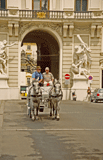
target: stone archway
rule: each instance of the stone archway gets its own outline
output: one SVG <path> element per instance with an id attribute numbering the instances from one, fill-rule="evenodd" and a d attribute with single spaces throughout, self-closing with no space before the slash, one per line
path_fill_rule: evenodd
<path id="1" fill-rule="evenodd" d="M 61 39 L 58 34 L 54 31 L 53 32 L 51 31 L 52 29 L 47 30 L 42 28 L 43 29 L 36 29 L 38 28 L 33 29 L 33 27 L 30 31 L 30 28 L 27 33 L 27 31 L 23 34 L 21 38 L 22 38 L 22 43 L 24 42 L 37 43 L 38 47 L 40 45 L 41 56 L 38 57 L 38 65 L 41 65 L 42 69 L 42 71 L 43 73 L 46 66 L 50 67 L 50 70 L 53 74 L 55 78 L 63 79 L 61 78 L 62 72 L 62 62 L 61 64 L 62 60 L 61 61 L 62 54 L 61 56 L 62 52 L 62 48 L 61 50 L 62 44 L 61 46 L 62 42 Z"/>

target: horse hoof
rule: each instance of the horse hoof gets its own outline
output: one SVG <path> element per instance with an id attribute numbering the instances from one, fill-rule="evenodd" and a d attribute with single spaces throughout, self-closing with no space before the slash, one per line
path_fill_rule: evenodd
<path id="1" fill-rule="evenodd" d="M 52 113 L 50 113 L 50 118 L 52 115 Z"/>
<path id="2" fill-rule="evenodd" d="M 52 120 L 55 120 L 55 117 L 53 115 Z"/>
<path id="3" fill-rule="evenodd" d="M 36 120 L 39 120 L 39 118 L 40 117 L 36 116 Z"/>
<path id="4" fill-rule="evenodd" d="M 59 119 L 61 118 L 57 118 L 57 121 L 61 120 Z"/>
<path id="5" fill-rule="evenodd" d="M 33 114 L 32 118 L 33 122 L 35 120 L 35 116 Z"/>
<path id="6" fill-rule="evenodd" d="M 61 120 L 60 119 L 59 115 L 57 115 L 57 121 Z"/>

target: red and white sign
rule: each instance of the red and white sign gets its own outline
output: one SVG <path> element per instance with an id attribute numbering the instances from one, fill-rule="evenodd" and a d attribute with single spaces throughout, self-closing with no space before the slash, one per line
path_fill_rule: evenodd
<path id="1" fill-rule="evenodd" d="M 65 74 L 65 78 L 66 80 L 70 79 L 70 75 L 69 74 Z"/>

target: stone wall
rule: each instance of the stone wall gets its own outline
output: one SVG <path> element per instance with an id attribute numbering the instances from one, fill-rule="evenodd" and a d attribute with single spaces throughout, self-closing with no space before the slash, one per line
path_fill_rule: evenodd
<path id="1" fill-rule="evenodd" d="M 91 38 L 91 44 L 90 42 L 91 46 L 90 47 L 92 51 L 91 53 L 92 61 L 91 69 L 90 72 L 91 70 L 91 75 L 93 75 L 93 82 L 91 86 L 93 88 L 99 88 L 100 86 L 100 69 L 99 62 L 101 50 L 101 44 L 102 46 L 101 41 L 101 36 L 100 34 L 100 38 L 94 37 L 95 38 Z"/>
<path id="2" fill-rule="evenodd" d="M 9 78 L 8 83 L 9 87 L 18 87 L 18 61 L 19 63 L 18 54 L 19 54 L 18 51 L 18 44 L 15 45 L 11 47 L 9 47 L 9 59 L 10 57 L 9 66 L 9 70 L 8 68 L 9 72 L 9 76 L 8 74 Z M 15 42 L 16 40 L 18 43 L 18 37 L 11 36 L 13 37 L 9 37 L 9 42 L 10 44 Z"/>
<path id="3" fill-rule="evenodd" d="M 63 88 L 65 88 L 66 87 L 64 83 L 65 83 L 65 74 L 69 73 L 70 74 L 71 74 L 71 70 L 72 58 L 72 38 L 66 37 L 68 38 L 63 38 L 63 52 L 62 63 L 63 67 L 62 72 L 62 76 L 63 82 L 62 80 L 63 84 Z M 67 86 L 70 87 L 70 85 Z"/>

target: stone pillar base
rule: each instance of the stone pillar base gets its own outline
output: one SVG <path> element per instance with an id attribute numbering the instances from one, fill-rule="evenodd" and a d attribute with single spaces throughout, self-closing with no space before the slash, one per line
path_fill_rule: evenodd
<path id="1" fill-rule="evenodd" d="M 12 99 L 16 100 L 14 99 L 20 99 L 20 92 L 19 88 L 0 88 L 0 100 L 14 100 Z"/>
<path id="2" fill-rule="evenodd" d="M 9 88 L 7 81 L 8 80 L 8 76 L 6 75 L 4 75 L 0 74 L 0 89 L 3 88 Z"/>
<path id="3" fill-rule="evenodd" d="M 80 77 L 73 78 L 73 87 L 71 89 L 71 95 L 73 91 L 75 91 L 77 98 L 77 100 L 84 101 L 86 100 L 88 86 L 90 86 L 89 81 L 88 83 L 88 78 L 87 80 L 84 76 L 80 76 Z M 72 94 L 71 97 L 72 99 Z"/>

